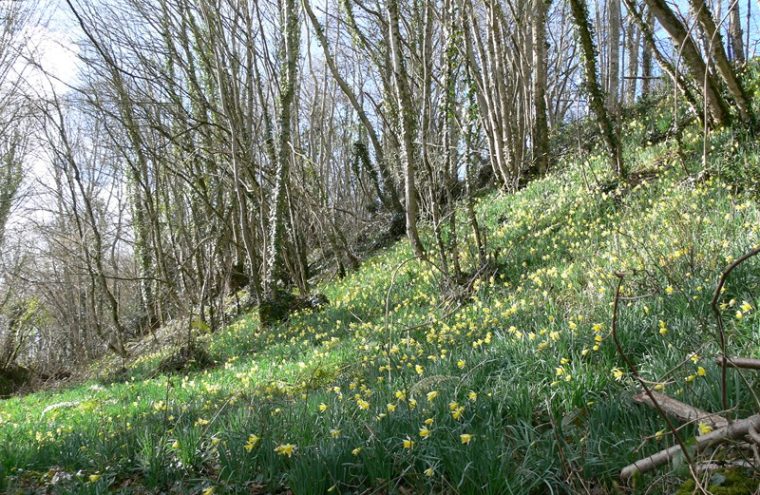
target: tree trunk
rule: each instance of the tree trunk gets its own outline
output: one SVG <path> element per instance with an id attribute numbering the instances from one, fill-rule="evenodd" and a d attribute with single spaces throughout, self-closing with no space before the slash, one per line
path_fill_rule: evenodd
<path id="1" fill-rule="evenodd" d="M 596 50 L 589 23 L 587 6 L 584 0 L 570 0 L 571 10 L 579 35 L 583 57 L 583 64 L 586 87 L 589 98 L 589 105 L 596 117 L 607 151 L 613 169 L 618 176 L 624 179 L 628 176 L 622 160 L 620 144 L 604 103 L 604 97 L 597 78 L 596 57 Z"/>
<path id="2" fill-rule="evenodd" d="M 398 0 L 389 0 L 387 4 L 388 12 L 389 35 L 396 96 L 399 114 L 401 133 L 401 147 L 405 184 L 406 220 L 406 231 L 415 254 L 419 259 L 424 257 L 424 248 L 420 239 L 417 227 L 417 216 L 418 212 L 417 193 L 415 183 L 415 172 L 418 155 L 414 141 L 415 131 L 415 116 L 408 76 L 404 62 L 402 50 L 403 46 L 399 26 L 399 15 Z"/>
<path id="3" fill-rule="evenodd" d="M 628 77 L 626 88 L 625 98 L 626 104 L 631 105 L 635 103 L 638 77 L 639 60 L 639 56 L 641 41 L 641 31 L 635 23 L 630 21 L 632 15 L 629 11 L 628 20 L 627 46 L 628 56 L 628 67 L 627 71 Z"/>
<path id="4" fill-rule="evenodd" d="M 732 59 L 733 60 L 741 64 L 745 62 L 743 37 L 739 7 L 739 0 L 729 0 L 729 36 Z"/>
<path id="5" fill-rule="evenodd" d="M 609 69 L 606 76 L 609 78 L 607 100 L 607 107 L 610 113 L 614 116 L 618 115 L 619 105 L 620 65 L 620 45 L 621 23 L 621 9 L 620 0 L 609 0 L 609 42 L 608 59 Z"/>
<path id="6" fill-rule="evenodd" d="M 661 68 L 665 72 L 673 79 L 674 83 L 681 92 L 702 123 L 704 116 L 697 102 L 687 81 L 682 72 L 676 70 L 660 51 L 655 40 L 653 18 L 650 11 L 646 13 L 646 19 L 635 5 L 634 0 L 624 0 L 627 8 L 638 24 L 644 41 L 644 57 L 643 66 L 644 85 L 641 92 L 645 95 L 650 93 L 650 82 L 652 71 L 652 57 L 656 59 Z"/>
<path id="7" fill-rule="evenodd" d="M 280 307 L 283 303 L 280 285 L 283 276 L 284 266 L 283 254 L 285 241 L 284 230 L 287 211 L 287 183 L 289 179 L 289 172 L 291 152 L 291 122 L 296 89 L 300 36 L 300 28 L 296 0 L 284 0 L 283 5 L 284 39 L 279 110 L 279 132 L 277 148 L 274 187 L 271 202 L 269 229 L 269 240 L 264 288 L 264 301 L 260 304 L 259 309 L 261 323 L 266 326 L 286 318 L 289 309 Z"/>
<path id="8" fill-rule="evenodd" d="M 690 0 L 691 7 L 697 14 L 698 19 L 707 39 L 707 43 L 711 53 L 712 58 L 719 73 L 726 84 L 730 93 L 736 104 L 742 121 L 746 125 L 750 125 L 753 119 L 751 112 L 749 100 L 725 52 L 721 35 L 715 24 L 712 14 L 704 0 Z"/>
<path id="9" fill-rule="evenodd" d="M 642 49 L 642 96 L 645 97 L 651 93 L 653 73 L 653 50 L 657 49 L 653 42 L 648 42 L 644 31 L 654 32 L 654 19 L 650 9 L 647 9 L 646 13 L 640 23 L 641 31 L 644 39 Z"/>
<path id="10" fill-rule="evenodd" d="M 534 17 L 532 25 L 533 71 L 533 97 L 534 115 L 533 152 L 534 166 L 538 175 L 544 175 L 548 169 L 549 153 L 549 143 L 546 99 L 547 77 L 547 45 L 546 32 L 547 14 L 552 0 L 534 0 Z"/>
<path id="11" fill-rule="evenodd" d="M 709 114 L 713 123 L 719 126 L 727 124 L 729 120 L 729 114 L 727 105 L 720 93 L 718 84 L 709 72 L 697 46 L 684 25 L 664 0 L 645 0 L 653 14 L 672 39 L 675 49 L 679 50 L 691 74 L 696 86 L 704 89 L 704 96 Z"/>

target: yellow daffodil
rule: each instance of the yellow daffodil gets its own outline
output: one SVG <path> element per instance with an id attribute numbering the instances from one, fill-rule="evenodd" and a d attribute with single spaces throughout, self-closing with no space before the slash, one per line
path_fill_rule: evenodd
<path id="1" fill-rule="evenodd" d="M 283 444 L 276 446 L 274 450 L 278 455 L 285 456 L 291 458 L 296 448 L 295 444 L 285 443 L 287 444 Z"/>
<path id="2" fill-rule="evenodd" d="M 621 381 L 624 376 L 624 372 L 621 368 L 616 367 L 612 369 L 612 373 L 616 381 Z"/>
<path id="3" fill-rule="evenodd" d="M 250 453 L 256 446 L 260 441 L 260 439 L 257 435 L 253 434 L 250 434 L 244 447 L 245 450 Z"/>

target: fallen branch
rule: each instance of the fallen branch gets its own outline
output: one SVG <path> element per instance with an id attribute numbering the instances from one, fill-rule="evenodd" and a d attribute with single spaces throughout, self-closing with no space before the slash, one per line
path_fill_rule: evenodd
<path id="1" fill-rule="evenodd" d="M 709 425 L 713 428 L 722 428 L 728 425 L 728 421 L 720 415 L 707 412 L 695 407 L 660 393 L 652 391 L 651 394 L 663 411 L 670 415 L 675 417 L 684 422 L 703 422 Z M 651 407 L 657 407 L 650 397 L 645 393 L 642 392 L 633 397 L 634 402 L 647 405 Z"/>
<path id="2" fill-rule="evenodd" d="M 732 460 L 734 461 L 720 462 L 707 462 L 698 464 L 696 467 L 697 472 L 702 473 L 708 473 L 719 470 L 724 470 L 728 468 L 737 468 L 752 469 L 756 467 L 752 462 L 744 460 Z"/>
<path id="3" fill-rule="evenodd" d="M 756 414 L 747 418 L 736 421 L 729 425 L 706 434 L 695 437 L 695 443 L 690 450 L 692 454 L 699 453 L 716 444 L 727 441 L 743 437 L 749 434 L 751 429 L 755 430 L 760 429 L 760 414 Z M 620 479 L 627 480 L 637 473 L 644 473 L 652 470 L 666 463 L 680 454 L 686 454 L 679 444 L 637 461 L 621 470 Z"/>
<path id="4" fill-rule="evenodd" d="M 749 429 L 748 434 L 749 436 L 755 444 L 760 445 L 760 433 L 758 433 L 758 428 L 756 428 L 753 424 Z"/>
<path id="5" fill-rule="evenodd" d="M 717 364 L 722 366 L 724 361 L 727 367 L 733 368 L 752 369 L 756 370 L 760 370 L 760 359 L 744 358 L 728 358 L 724 360 L 720 355 L 714 359 Z"/>

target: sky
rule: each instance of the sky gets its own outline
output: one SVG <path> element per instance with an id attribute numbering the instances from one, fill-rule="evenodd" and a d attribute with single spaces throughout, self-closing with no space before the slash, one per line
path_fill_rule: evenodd
<path id="1" fill-rule="evenodd" d="M 32 20 L 25 34 L 27 38 L 26 49 L 27 53 L 40 63 L 41 69 L 26 68 L 25 76 L 30 84 L 44 95 L 49 92 L 51 86 L 58 93 L 65 92 L 66 85 L 74 83 L 78 68 L 77 56 L 78 52 L 76 42 L 80 34 L 73 26 L 65 9 L 65 2 L 58 0 L 38 1 Z"/>

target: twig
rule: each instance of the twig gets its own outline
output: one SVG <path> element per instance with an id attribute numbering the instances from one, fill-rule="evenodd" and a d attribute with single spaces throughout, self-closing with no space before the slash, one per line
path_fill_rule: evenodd
<path id="1" fill-rule="evenodd" d="M 712 308 L 716 318 L 719 342 L 722 358 L 720 362 L 721 368 L 721 393 L 722 405 L 724 412 L 729 410 L 727 394 L 727 373 L 726 338 L 720 308 L 718 302 L 727 278 L 734 269 L 748 259 L 760 253 L 760 247 L 757 247 L 731 263 L 722 273 L 715 290 L 711 303 Z"/>

